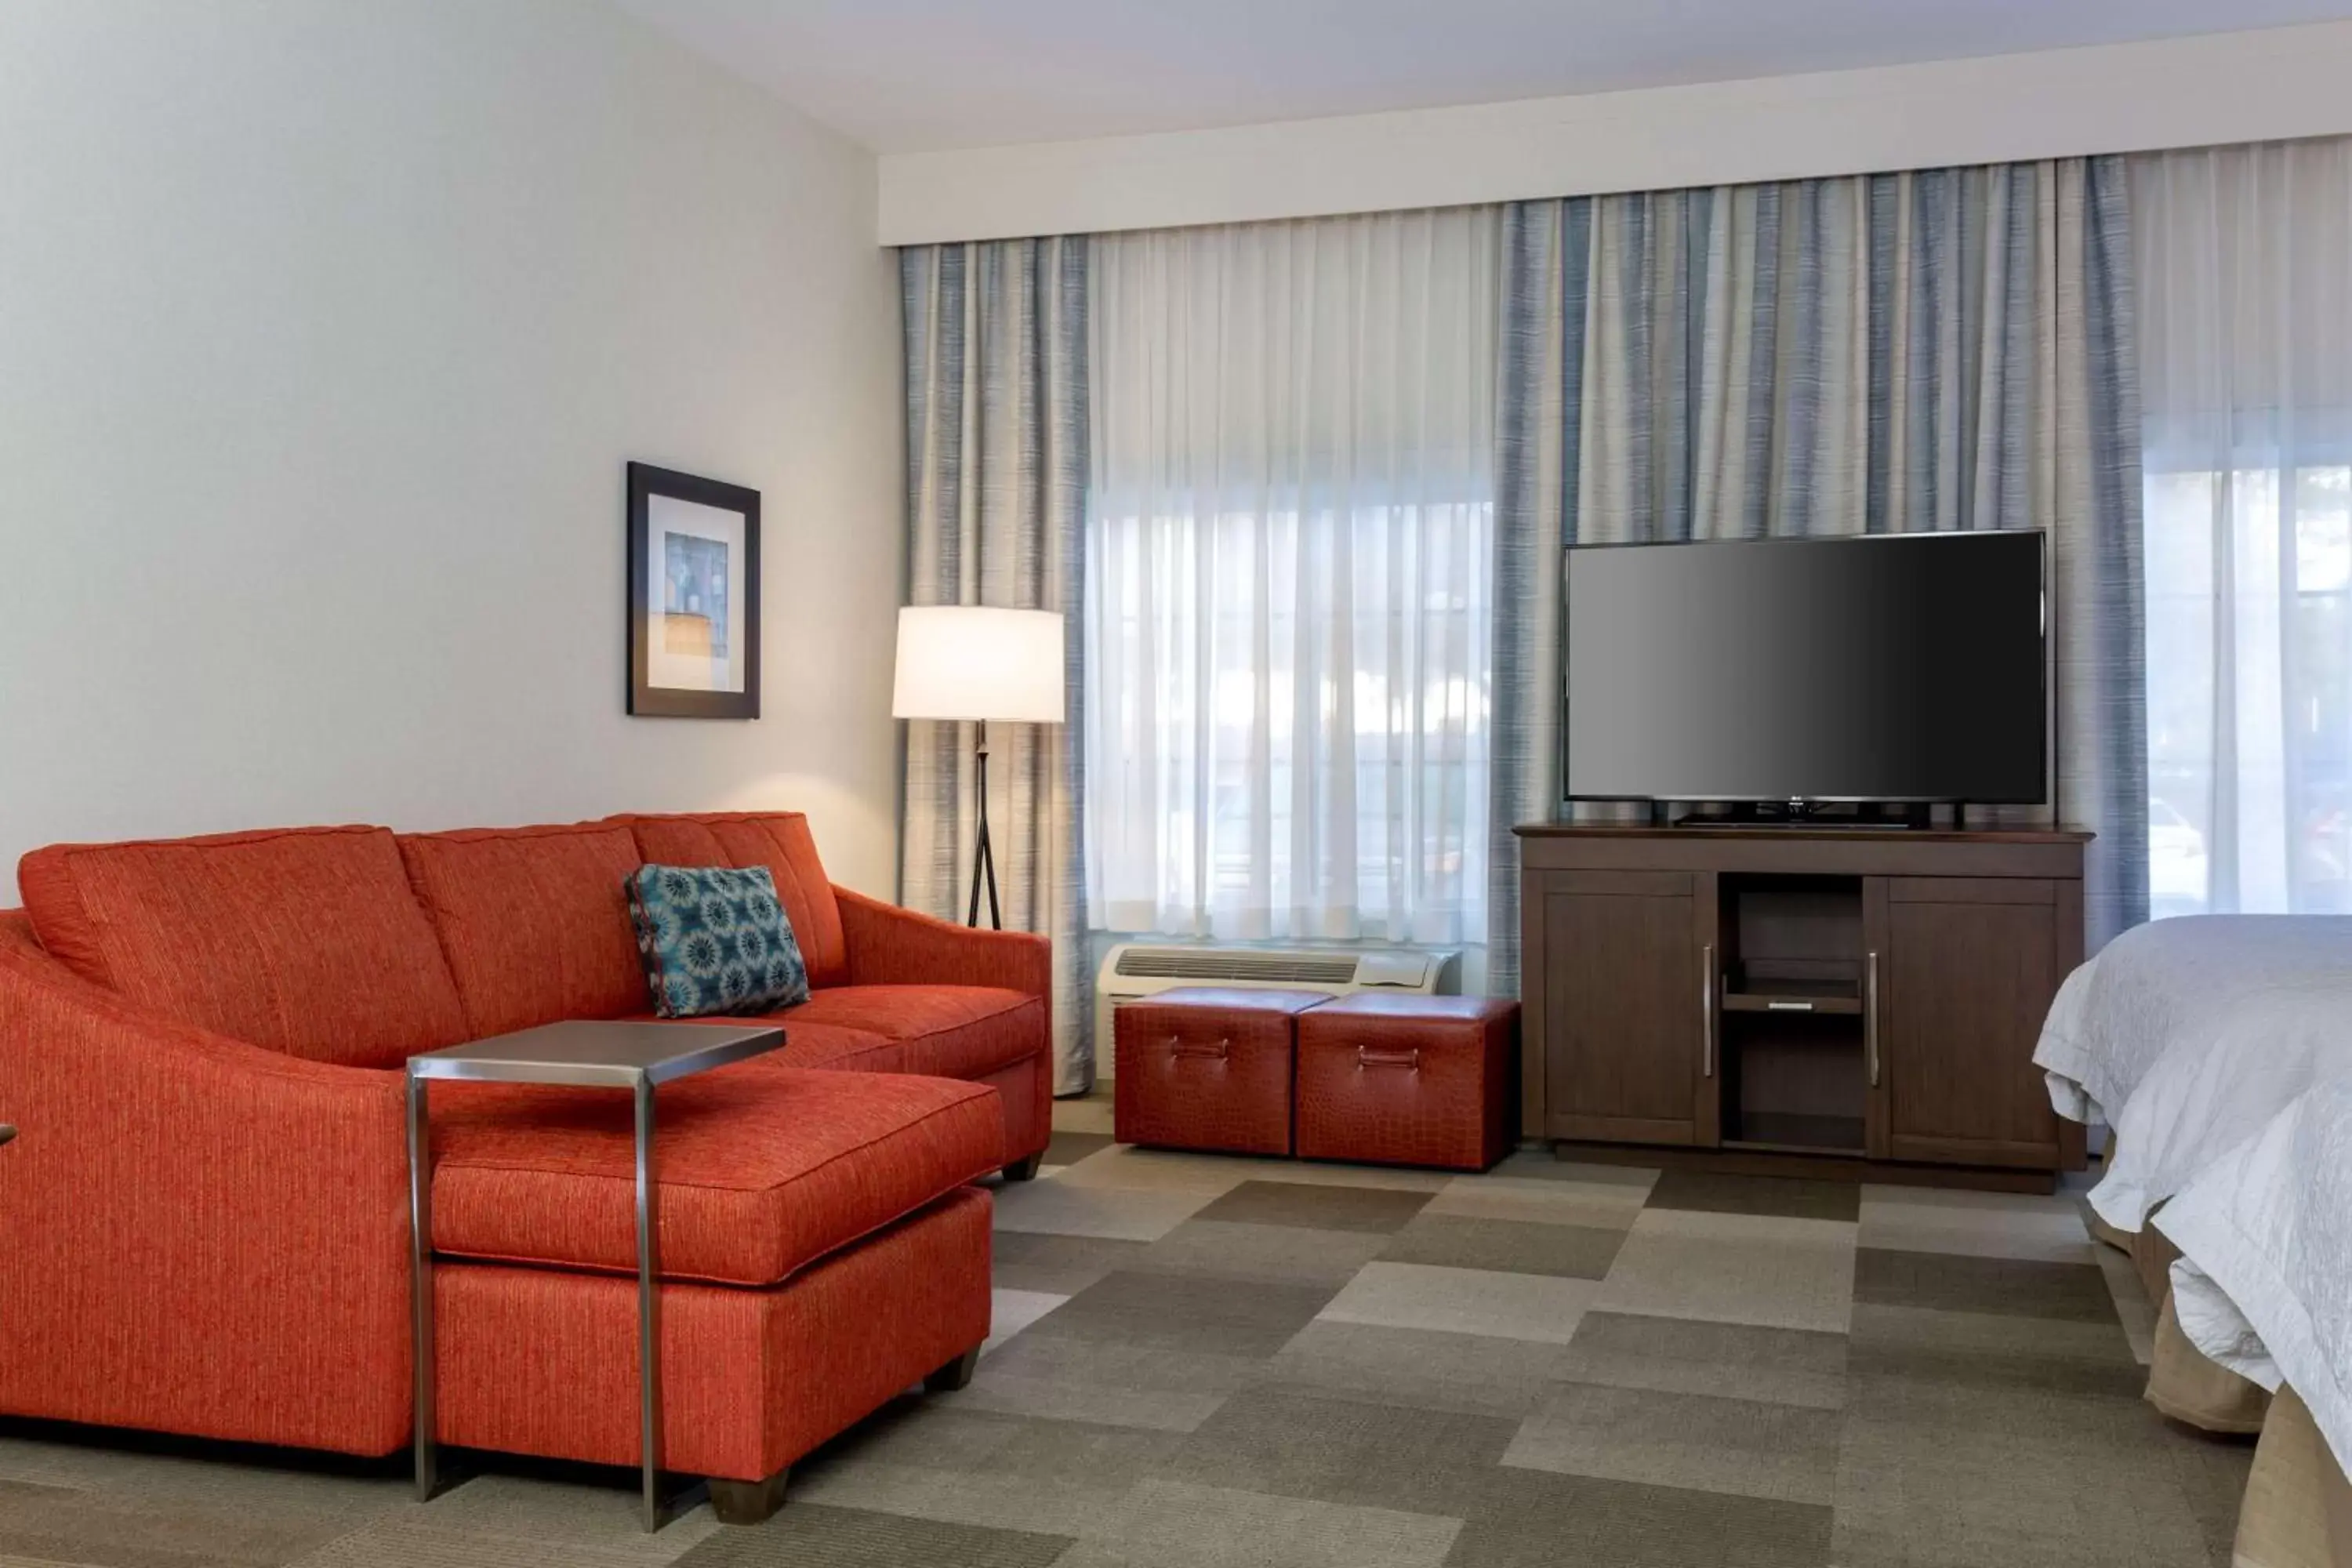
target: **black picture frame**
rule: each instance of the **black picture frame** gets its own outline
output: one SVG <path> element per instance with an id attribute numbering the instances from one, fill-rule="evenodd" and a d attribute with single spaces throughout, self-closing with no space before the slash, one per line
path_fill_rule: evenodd
<path id="1" fill-rule="evenodd" d="M 758 490 L 638 462 L 627 464 L 625 633 L 627 643 L 626 710 L 632 716 L 752 720 L 760 717 L 761 629 L 761 496 Z M 667 629 L 676 614 L 667 610 L 662 598 L 669 585 L 667 578 L 657 581 L 651 563 L 655 500 L 667 499 L 735 514 L 740 521 L 740 616 L 726 605 L 717 619 L 721 658 L 740 635 L 740 689 L 659 683 L 665 672 L 651 643 L 657 624 Z"/>

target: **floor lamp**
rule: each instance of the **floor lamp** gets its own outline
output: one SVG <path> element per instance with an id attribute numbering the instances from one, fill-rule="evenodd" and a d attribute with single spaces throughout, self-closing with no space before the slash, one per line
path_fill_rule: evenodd
<path id="1" fill-rule="evenodd" d="M 956 605 L 902 608 L 899 613 L 892 712 L 897 719 L 975 722 L 977 826 L 967 924 L 977 927 L 983 883 L 992 927 L 1002 928 L 987 811 L 988 722 L 1061 723 L 1066 718 L 1065 626 L 1060 613 Z"/>

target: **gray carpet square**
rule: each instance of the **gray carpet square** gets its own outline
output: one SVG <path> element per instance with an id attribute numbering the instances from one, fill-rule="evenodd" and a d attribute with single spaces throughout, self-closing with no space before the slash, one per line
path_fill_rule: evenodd
<path id="1" fill-rule="evenodd" d="M 1265 1382 L 1405 1406 L 1521 1419 L 1548 1397 L 1572 1347 L 1549 1342 L 1319 1320 L 1300 1331 L 1265 1368 Z"/>
<path id="2" fill-rule="evenodd" d="M 278 1568 L 355 1529 L 359 1521 L 336 1514 L 215 1508 L 166 1500 L 149 1504 L 134 1495 L 102 1493 L 10 1480 L 0 1484 L 0 1560 L 19 1559 L 111 1568 Z"/>
<path id="3" fill-rule="evenodd" d="M 1048 1418 L 1182 1432 L 1193 1429 L 1230 1394 L 1256 1379 L 1264 1364 L 1263 1357 L 1171 1349 L 1106 1340 L 1055 1336 L 1039 1325 L 983 1358 L 972 1384 L 955 1399 L 963 1407 Z"/>
<path id="4" fill-rule="evenodd" d="M 1177 1434 L 1059 1419 L 1037 1419 L 969 1409 L 957 1401 L 902 1400 L 794 1469 L 791 1507 L 808 1501 L 982 1527 L 1073 1536 L 1095 1531 L 1137 1482 L 1161 1472 L 1183 1439 Z"/>
<path id="5" fill-rule="evenodd" d="M 1183 1189 L 1151 1189 L 1081 1185 L 1059 1175 L 1025 1183 L 1002 1184 L 993 1189 L 995 1227 L 998 1232 L 1034 1232 L 1147 1242 L 1161 1237 L 1209 1202 L 1212 1193 Z M 1072 1174 L 1087 1167 L 1084 1164 L 1072 1168 Z"/>
<path id="6" fill-rule="evenodd" d="M 433 1530 L 475 1532 L 501 1538 L 566 1543 L 590 1550 L 633 1557 L 643 1563 L 666 1563 L 703 1535 L 719 1527 L 708 1509 L 696 1510 L 653 1536 L 642 1531 L 635 1477 L 616 1468 L 603 1484 L 588 1485 L 499 1473 L 478 1475 L 441 1494 L 421 1510 L 421 1517 Z"/>
<path id="7" fill-rule="evenodd" d="M 1958 1384 L 1993 1390 L 2137 1399 L 2147 1381 L 2120 1327 L 2111 1319 L 2104 1323 L 1857 1303 L 1849 1341 L 1849 1363 L 1855 1375 Z"/>
<path id="8" fill-rule="evenodd" d="M 1056 1129 L 1044 1155 L 1043 1166 L 1054 1168 L 1067 1167 L 1113 1144 L 1114 1139 L 1108 1131 L 1085 1131 L 1065 1129 Z"/>
<path id="9" fill-rule="evenodd" d="M 1856 1255 L 1854 1300 L 1870 1304 L 2105 1323 L 2117 1321 L 2106 1280 L 2094 1262 L 2074 1264 L 1863 1247 Z"/>
<path id="10" fill-rule="evenodd" d="M 679 1559 L 680 1568 L 925 1568 L 933 1564 L 969 1568 L 1048 1568 L 1072 1545 L 1068 1537 L 964 1525 L 813 1503 L 790 1503 L 762 1528 L 722 1530 Z"/>
<path id="11" fill-rule="evenodd" d="M 1860 1218 L 1861 1191 L 1860 1184 L 1730 1174 L 1713 1172 L 1669 1169 L 1660 1173 L 1648 1196 L 1648 1207 L 1853 1222 Z"/>
<path id="12" fill-rule="evenodd" d="M 1582 1279 L 1377 1261 L 1366 1266 L 1321 1312 L 1323 1320 L 1566 1344 L 1602 1283 Z"/>
<path id="13" fill-rule="evenodd" d="M 1334 1504 L 1246 1490 L 1151 1479 L 1138 1486 L 1098 1539 L 1081 1541 L 1055 1568 L 1435 1568 L 1443 1563 L 1461 1526 L 1458 1520 L 1419 1515 L 1391 1509 Z"/>
<path id="14" fill-rule="evenodd" d="M 1334 1293 L 1381 1252 L 1388 1238 L 1370 1231 L 1311 1229 L 1286 1225 L 1240 1224 L 1200 1216 L 1181 1226 L 1139 1254 L 1127 1267 L 1135 1271 L 1206 1276 L 1259 1284 L 1313 1286 Z"/>
<path id="15" fill-rule="evenodd" d="M 1843 1333 L 1847 1326 L 1853 1299 L 1855 1226 L 1805 1218 L 1650 1207 L 1642 1212 L 1590 1305 L 1600 1310 Z"/>
<path id="16" fill-rule="evenodd" d="M 1190 1351 L 1244 1357 L 1270 1357 L 1329 1301 L 1337 1287 L 1322 1285 L 1242 1284 L 1223 1278 L 1120 1270 L 1079 1292 L 1024 1335 L 1105 1340 L 1139 1348 Z"/>
<path id="17" fill-rule="evenodd" d="M 1847 1337 L 1836 1333 L 1590 1310 L 1584 1315 L 1558 1367 L 1557 1376 L 1580 1383 L 1666 1393 L 1701 1394 L 1831 1410 L 1843 1405 L 1848 1353 Z"/>
<path id="18" fill-rule="evenodd" d="M 2108 1288 L 2110 1299 L 2137 1363 L 2145 1368 L 2152 1363 L 2158 1309 L 2149 1300 L 2129 1257 L 2105 1244 L 2093 1247 L 2094 1258 Z"/>
<path id="19" fill-rule="evenodd" d="M 2207 1568 L 2206 1543 L 2158 1423 L 2140 1400 L 1860 1373 L 1852 1377 L 1837 1484 L 1835 1561 L 1859 1568 L 1925 1564 L 1934 1568 L 2012 1568 L 2022 1563 L 2063 1563 L 2097 1568 Z"/>
<path id="20" fill-rule="evenodd" d="M 1430 1199 L 1431 1193 L 1391 1188 L 1253 1180 L 1242 1183 L 1198 1212 L 1199 1219 L 1328 1230 L 1391 1233 L 1403 1227 Z"/>
<path id="21" fill-rule="evenodd" d="M 1838 1463 L 1841 1416 L 1835 1411 L 1643 1389 L 1571 1384 L 1559 1389 L 1523 1425 L 1505 1457 L 1505 1464 L 1596 1478 L 1827 1506 L 1832 1500 Z"/>
<path id="22" fill-rule="evenodd" d="M 1169 1471 L 1171 1478 L 1193 1483 L 1449 1517 L 1498 1464 L 1517 1431 L 1517 1423 L 1495 1416 L 1398 1406 L 1293 1388 L 1261 1386 L 1236 1393 L 1185 1440 Z"/>
<path id="23" fill-rule="evenodd" d="M 659 1535 L 648 1538 L 659 1557 L 642 1548 L 635 1552 L 606 1551 L 568 1541 L 496 1534 L 472 1529 L 446 1529 L 430 1524 L 423 1513 L 408 1511 L 377 1520 L 297 1560 L 288 1568 L 636 1568 L 646 1563 L 672 1563 L 704 1537 L 699 1531 L 669 1537 L 686 1522 L 675 1521 Z"/>
<path id="24" fill-rule="evenodd" d="M 1066 1296 L 1077 1293 L 1140 1256 L 1150 1243 L 1096 1237 L 998 1229 L 993 1236 L 992 1281 L 997 1288 Z"/>
<path id="25" fill-rule="evenodd" d="M 1946 1252 L 2068 1263 L 2092 1262 L 2091 1241 L 2074 1200 L 2061 1194 L 2033 1195 L 1865 1184 L 1862 1189 L 1859 1244 L 1863 1247 L 1914 1251 Z"/>
<path id="26" fill-rule="evenodd" d="M 1517 1274 L 1597 1280 L 1604 1277 L 1624 1237 L 1622 1230 L 1462 1215 L 1423 1214 L 1392 1236 L 1379 1257 L 1389 1262 L 1482 1269 Z"/>
<path id="27" fill-rule="evenodd" d="M 1447 1568 L 1825 1568 L 1830 1559 L 1831 1510 L 1824 1507 L 1504 1468 L 1485 1484 L 1447 1562 Z"/>
<path id="28" fill-rule="evenodd" d="M 2171 1458 L 2183 1501 L 2197 1522 L 2211 1568 L 2231 1568 L 2237 1525 L 2254 1449 L 2253 1439 L 2214 1436 L 2168 1422 L 2160 1426 L 2159 1439 Z"/>
<path id="29" fill-rule="evenodd" d="M 1594 1184 L 1625 1188 L 1645 1194 L 1660 1174 L 1656 1168 L 1582 1162 L 1540 1150 L 1520 1150 L 1510 1154 L 1484 1174 L 1492 1177 Z M 1475 1181 L 1476 1176 L 1460 1179 Z"/>
<path id="30" fill-rule="evenodd" d="M 411 1480 L 394 1469 L 373 1473 L 332 1460 L 307 1462 L 290 1454 L 280 1463 L 231 1445 L 171 1439 L 168 1447 L 110 1447 L 107 1432 L 87 1429 L 79 1441 L 40 1442 L 0 1436 L 0 1478 L 136 1498 L 145 1507 L 174 1503 L 226 1511 L 246 1510 L 341 1514 L 358 1522 L 389 1510 L 408 1508 L 413 1500 Z"/>
<path id="31" fill-rule="evenodd" d="M 1423 1222 L 1446 1215 L 1624 1231 L 1634 1222 L 1646 1199 L 1646 1187 L 1568 1180 L 1539 1180 L 1518 1177 L 1467 1176 L 1459 1178 L 1435 1194 L 1416 1218 Z"/>

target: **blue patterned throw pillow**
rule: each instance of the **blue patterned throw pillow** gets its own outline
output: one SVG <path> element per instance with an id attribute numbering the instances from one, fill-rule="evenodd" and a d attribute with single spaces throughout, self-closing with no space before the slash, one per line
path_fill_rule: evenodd
<path id="1" fill-rule="evenodd" d="M 661 1017 L 760 1014 L 807 1001 L 810 992 L 804 963 L 768 868 L 692 868 L 645 865 L 625 884 L 633 923 L 655 1009 Z"/>

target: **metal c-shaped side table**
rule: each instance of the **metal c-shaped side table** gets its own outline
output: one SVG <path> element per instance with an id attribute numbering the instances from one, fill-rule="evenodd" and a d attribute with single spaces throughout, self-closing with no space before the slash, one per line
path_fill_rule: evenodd
<path id="1" fill-rule="evenodd" d="M 655 1091 L 658 1085 L 781 1048 L 786 1035 L 774 1026 L 735 1026 L 697 1023 L 578 1022 L 553 1024 L 410 1058 L 406 1065 L 407 1141 L 411 1176 L 415 1486 L 419 1501 L 429 1500 L 438 1483 L 427 1084 L 436 1079 L 628 1089 L 635 1099 L 635 1220 L 638 1260 L 643 1519 L 648 1531 L 661 1524 L 659 1489 L 661 1413 L 658 1358 L 658 1268 L 654 1158 Z"/>

